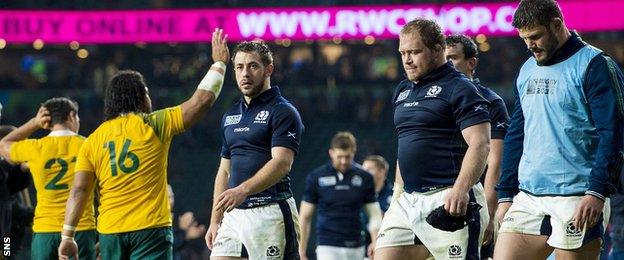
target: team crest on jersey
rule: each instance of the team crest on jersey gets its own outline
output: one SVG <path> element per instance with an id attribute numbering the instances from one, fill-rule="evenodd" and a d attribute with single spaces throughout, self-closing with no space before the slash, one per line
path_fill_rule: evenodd
<path id="1" fill-rule="evenodd" d="M 361 187 L 363 181 L 361 177 L 356 175 L 352 177 L 351 182 L 352 186 Z"/>
<path id="2" fill-rule="evenodd" d="M 279 259 L 280 254 L 281 252 L 279 248 L 280 247 L 274 246 L 269 246 L 267 249 L 266 253 L 267 259 Z"/>
<path id="3" fill-rule="evenodd" d="M 240 114 L 238 115 L 226 116 L 224 124 L 224 127 L 230 125 L 232 125 L 240 123 L 242 115 Z"/>
<path id="4" fill-rule="evenodd" d="M 254 120 L 254 123 L 266 123 L 266 121 L 269 115 L 269 112 L 266 110 L 261 110 L 256 116 Z"/>
<path id="5" fill-rule="evenodd" d="M 462 258 L 462 248 L 458 245 L 451 245 L 450 247 L 449 245 L 448 252 L 449 258 Z"/>
<path id="6" fill-rule="evenodd" d="M 337 183 L 336 177 L 334 176 L 324 176 L 326 177 L 321 177 L 318 179 L 318 183 L 320 187 L 324 187 L 336 185 Z"/>
<path id="7" fill-rule="evenodd" d="M 437 97 L 437 95 L 441 92 L 442 88 L 440 86 L 436 85 L 430 87 L 427 92 L 425 97 Z"/>
<path id="8" fill-rule="evenodd" d="M 398 96 L 396 101 L 394 102 L 396 103 L 404 100 L 409 96 L 410 92 L 409 88 L 408 90 L 405 90 L 401 92 Z"/>

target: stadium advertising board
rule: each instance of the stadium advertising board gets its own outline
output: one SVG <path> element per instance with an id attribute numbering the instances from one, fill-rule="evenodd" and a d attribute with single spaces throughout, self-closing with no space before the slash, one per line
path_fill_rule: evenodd
<path id="1" fill-rule="evenodd" d="M 406 22 L 418 17 L 432 18 L 437 20 L 447 33 L 461 33 L 471 35 L 482 33 L 488 35 L 517 35 L 510 23 L 517 3 L 501 3 L 421 5 L 332 7 L 323 7 L 235 9 L 89 11 L 30 11 L 14 10 L 0 11 L 0 39 L 4 39 L 7 43 L 30 43 L 38 38 L 47 43 L 67 43 L 73 41 L 84 43 L 93 43 L 210 42 L 212 32 L 215 27 L 224 28 L 230 39 L 235 41 L 259 38 L 267 40 L 281 39 L 302 40 L 330 39 L 337 37 L 344 39 L 362 39 L 367 36 L 372 36 L 378 39 L 394 38 Z M 624 9 L 624 1 L 598 0 L 600 1 L 562 1 L 561 4 L 568 27 L 581 31 L 624 30 L 624 17 L 618 13 Z"/>

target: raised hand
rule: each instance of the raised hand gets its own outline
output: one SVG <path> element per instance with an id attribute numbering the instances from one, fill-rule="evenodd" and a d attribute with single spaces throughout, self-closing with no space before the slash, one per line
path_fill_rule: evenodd
<path id="1" fill-rule="evenodd" d="M 223 35 L 223 29 L 216 28 L 212 35 L 212 58 L 214 62 L 220 61 L 227 64 L 229 60 L 230 56 L 229 50 L 227 44 L 227 34 Z"/>

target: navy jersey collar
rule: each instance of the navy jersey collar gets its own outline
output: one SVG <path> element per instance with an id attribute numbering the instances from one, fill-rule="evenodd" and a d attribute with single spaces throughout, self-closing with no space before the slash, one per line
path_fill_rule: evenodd
<path id="1" fill-rule="evenodd" d="M 586 44 L 575 31 L 571 31 L 571 35 L 568 39 L 562 46 L 562 47 L 555 51 L 552 57 L 546 62 L 541 66 L 548 66 L 556 64 L 565 60 L 574 55 L 577 51 L 586 46 Z"/>
<path id="2" fill-rule="evenodd" d="M 433 70 L 419 80 L 415 85 L 420 86 L 422 86 L 428 84 L 428 83 L 437 81 L 443 78 L 448 74 L 454 71 L 456 71 L 451 62 L 447 62 L 441 66 Z"/>
<path id="3" fill-rule="evenodd" d="M 259 95 L 251 100 L 249 106 L 259 103 L 261 104 L 271 100 L 275 97 L 281 95 L 279 88 L 280 87 L 274 86 L 263 92 Z M 243 96 L 240 100 L 242 102 L 241 103 L 247 106 L 246 102 Z"/>

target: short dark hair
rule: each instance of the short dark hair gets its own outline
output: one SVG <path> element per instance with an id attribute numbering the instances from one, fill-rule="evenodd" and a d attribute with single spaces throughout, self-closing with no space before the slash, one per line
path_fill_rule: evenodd
<path id="1" fill-rule="evenodd" d="M 445 46 L 445 36 L 443 35 L 441 27 L 433 20 L 417 18 L 411 21 L 404 25 L 400 32 L 401 35 L 405 35 L 413 33 L 418 33 L 421 39 L 427 48 L 433 50 L 437 49 L 436 44 L 442 47 L 441 51 L 443 51 Z"/>
<path id="2" fill-rule="evenodd" d="M 385 171 L 386 171 L 389 169 L 389 165 L 386 159 L 379 155 L 369 155 L 363 160 L 365 161 L 369 161 L 373 162 L 376 166 L 377 167 Z"/>
<path id="3" fill-rule="evenodd" d="M 131 70 L 121 70 L 109 81 L 105 94 L 104 105 L 105 106 L 104 113 L 106 120 L 109 120 L 115 118 L 124 113 L 139 112 L 147 112 L 148 107 L 146 103 L 147 87 L 143 76 L 139 72 Z"/>
<path id="4" fill-rule="evenodd" d="M 234 48 L 232 58 L 231 58 L 233 63 L 235 57 L 238 52 L 254 52 L 260 55 L 263 65 L 266 66 L 273 63 L 273 58 L 272 53 L 267 45 L 264 41 L 256 40 L 254 41 L 244 41 L 240 43 Z"/>
<path id="5" fill-rule="evenodd" d="M 447 37 L 446 38 L 446 45 L 449 46 L 457 46 L 455 45 L 460 44 L 463 46 L 463 50 L 464 58 L 467 59 L 475 57 L 476 58 L 478 54 L 478 51 L 477 46 L 473 40 L 469 37 L 464 35 L 452 35 Z"/>
<path id="6" fill-rule="evenodd" d="M 0 125 L 0 139 L 4 138 L 8 134 L 16 129 L 16 127 L 11 125 Z"/>
<path id="7" fill-rule="evenodd" d="M 356 139 L 352 133 L 345 131 L 344 131 L 336 133 L 332 139 L 330 146 L 331 149 L 352 150 L 356 150 L 357 144 L 357 143 Z"/>
<path id="8" fill-rule="evenodd" d="M 522 0 L 514 14 L 512 24 L 516 29 L 538 26 L 548 26 L 554 17 L 563 20 L 563 16 L 561 10 L 556 1 L 552 0 Z"/>
<path id="9" fill-rule="evenodd" d="M 46 100 L 42 105 L 48 110 L 51 118 L 50 122 L 50 126 L 58 124 L 62 124 L 66 122 L 71 112 L 78 113 L 78 103 L 75 101 L 65 97 L 57 97 Z"/>

